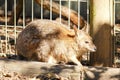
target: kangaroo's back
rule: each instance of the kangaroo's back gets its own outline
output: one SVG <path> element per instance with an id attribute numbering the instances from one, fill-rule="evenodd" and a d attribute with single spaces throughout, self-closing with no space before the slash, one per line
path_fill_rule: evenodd
<path id="1" fill-rule="evenodd" d="M 41 43 L 42 45 L 43 41 L 48 41 L 46 42 L 53 41 L 55 39 L 69 39 L 72 37 L 68 37 L 68 34 L 74 35 L 74 32 L 69 30 L 66 26 L 55 21 L 45 20 L 36 20 L 32 22 L 27 25 L 26 27 L 18 36 L 16 44 L 16 48 L 18 53 L 18 55 L 28 56 L 29 54 L 30 58 L 36 50 L 40 45 Z M 49 46 L 48 44 L 46 47 Z"/>

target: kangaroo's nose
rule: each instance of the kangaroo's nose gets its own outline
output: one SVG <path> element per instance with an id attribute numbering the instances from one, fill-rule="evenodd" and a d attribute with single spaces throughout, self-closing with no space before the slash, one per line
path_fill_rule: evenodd
<path id="1" fill-rule="evenodd" d="M 94 50 L 96 51 L 97 49 L 95 46 Z"/>

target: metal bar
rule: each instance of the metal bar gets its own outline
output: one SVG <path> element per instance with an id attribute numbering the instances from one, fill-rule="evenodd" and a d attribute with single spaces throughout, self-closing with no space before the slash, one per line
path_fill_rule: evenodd
<path id="1" fill-rule="evenodd" d="M 13 32 L 15 31 L 11 29 L 7 29 L 7 31 L 12 32 Z M 18 32 L 17 29 L 16 32 Z M 22 27 L 21 30 L 23 29 Z"/>
<path id="2" fill-rule="evenodd" d="M 16 0 L 14 0 L 14 29 L 15 41 L 15 45 L 16 43 Z"/>
<path id="3" fill-rule="evenodd" d="M 115 60 L 115 52 L 116 54 L 115 49 L 115 43 L 116 39 L 114 38 L 113 37 L 114 42 L 113 47 L 114 45 L 113 49 L 114 48 L 113 52 L 114 54 L 113 53 L 114 59 L 113 57 L 114 61 L 114 65 L 116 63 Z M 114 5 L 113 3 L 114 7 L 114 12 L 113 10 L 114 14 L 113 12 L 114 16 L 114 26 L 115 26 L 115 16 L 116 12 L 115 11 L 116 1 L 113 1 Z M 116 27 L 113 27 L 113 36 L 115 36 L 116 35 L 115 28 Z"/>
<path id="4" fill-rule="evenodd" d="M 114 1 L 114 5 L 116 3 L 120 3 L 120 1 Z"/>
<path id="5" fill-rule="evenodd" d="M 23 28 L 25 28 L 25 0 L 23 0 Z"/>
<path id="6" fill-rule="evenodd" d="M 10 45 L 8 43 L 8 52 L 10 55 Z M 9 36 L 8 34 L 8 41 L 10 41 Z"/>
<path id="7" fill-rule="evenodd" d="M 80 2 L 87 2 L 87 0 L 80 0 Z M 69 0 L 72 1 L 79 1 L 77 0 Z M 64 1 L 69 1 L 67 0 L 61 0 Z M 60 1 L 58 0 L 53 0 L 56 1 Z"/>
<path id="8" fill-rule="evenodd" d="M 33 22 L 34 14 L 34 0 L 32 0 L 32 20 Z"/>
<path id="9" fill-rule="evenodd" d="M 50 0 L 50 20 L 52 20 L 52 0 Z"/>
<path id="10" fill-rule="evenodd" d="M 5 43 L 5 51 L 7 54 L 7 48 L 8 50 L 7 45 L 8 45 L 7 42 L 7 0 L 5 0 L 5 38 L 6 36 L 5 40 L 6 38 Z"/>
<path id="11" fill-rule="evenodd" d="M 78 0 L 78 29 L 80 29 L 80 0 Z"/>
<path id="12" fill-rule="evenodd" d="M 13 28 L 12 27 L 14 28 L 15 27 L 11 25 L 7 25 L 8 29 L 9 27 Z M 22 28 L 24 26 L 17 26 L 16 24 L 16 27 L 18 27 Z M 6 25 L 0 25 L 2 27 Z"/>
<path id="13" fill-rule="evenodd" d="M 3 52 L 2 41 L 0 36 L 0 53 L 4 53 Z"/>
<path id="14" fill-rule="evenodd" d="M 14 0 L 14 33 L 15 41 L 14 39 L 15 42 L 14 43 L 16 44 L 16 0 Z M 16 51 L 15 49 L 15 53 L 16 55 Z M 9 45 L 8 46 L 9 48 Z"/>
<path id="15" fill-rule="evenodd" d="M 71 6 L 71 2 L 72 1 L 68 0 L 68 5 L 69 9 L 69 13 L 68 17 L 69 15 L 68 20 L 68 26 L 70 29 L 70 15 L 71 11 L 70 13 Z"/>
<path id="16" fill-rule="evenodd" d="M 43 19 L 43 0 L 41 0 L 41 19 Z"/>
<path id="17" fill-rule="evenodd" d="M 87 21 L 89 24 L 89 0 L 87 2 Z M 87 23 L 87 28 L 89 26 Z"/>
<path id="18" fill-rule="evenodd" d="M 89 23 L 89 4 L 89 0 L 87 0 L 87 22 Z M 87 61 L 91 60 L 90 59 L 90 52 L 88 52 L 87 55 Z M 88 24 L 87 23 L 87 28 L 89 28 L 89 24 Z"/>
<path id="19" fill-rule="evenodd" d="M 60 16 L 60 24 L 61 22 L 61 17 L 62 19 L 61 14 L 61 8 L 62 4 L 61 6 L 61 0 L 59 0 L 60 8 L 60 13 L 59 18 Z"/>
<path id="20" fill-rule="evenodd" d="M 114 14 L 113 12 L 114 16 L 114 26 L 115 24 L 115 13 L 116 15 L 115 8 L 116 4 L 114 0 Z M 115 26 L 114 28 L 114 35 L 115 33 Z"/>

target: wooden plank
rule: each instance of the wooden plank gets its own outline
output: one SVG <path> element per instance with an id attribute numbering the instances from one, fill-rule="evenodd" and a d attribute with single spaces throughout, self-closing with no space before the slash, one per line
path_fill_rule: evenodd
<path id="1" fill-rule="evenodd" d="M 90 0 L 91 7 L 90 8 L 91 11 L 90 16 L 90 23 L 92 27 L 91 31 L 92 37 L 93 35 L 95 45 L 97 46 L 97 50 L 96 53 L 92 54 L 91 55 L 91 59 L 90 57 L 91 63 L 92 65 L 97 66 L 112 66 L 112 59 L 113 61 L 112 57 L 113 57 L 112 53 L 113 55 L 112 50 L 112 33 L 111 35 L 112 25 L 113 20 L 112 18 L 113 10 L 112 12 L 113 8 L 112 10 L 113 7 L 112 6 L 113 0 L 100 0 L 102 1 L 96 0 Z"/>
<path id="2" fill-rule="evenodd" d="M 65 65 L 51 64 L 39 62 L 31 61 L 24 61 L 8 60 L 0 60 L 0 71 L 4 69 L 8 70 L 6 71 L 11 71 L 16 72 L 23 75 L 28 76 L 34 77 L 39 75 L 43 73 L 55 73 L 63 77 L 68 78 L 72 77 L 73 78 L 69 80 L 80 80 L 80 76 L 81 76 L 80 72 L 80 68 L 79 66 L 71 65 Z M 85 80 L 119 80 L 120 78 L 120 69 L 118 68 L 102 67 L 84 67 L 86 68 L 85 75 Z"/>

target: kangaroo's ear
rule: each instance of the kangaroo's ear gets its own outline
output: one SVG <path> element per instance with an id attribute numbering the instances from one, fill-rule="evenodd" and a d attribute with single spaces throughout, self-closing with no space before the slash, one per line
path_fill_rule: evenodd
<path id="1" fill-rule="evenodd" d="M 89 28 L 90 28 L 89 24 L 85 24 L 85 26 L 80 30 L 86 31 L 84 32 L 89 33 Z"/>

